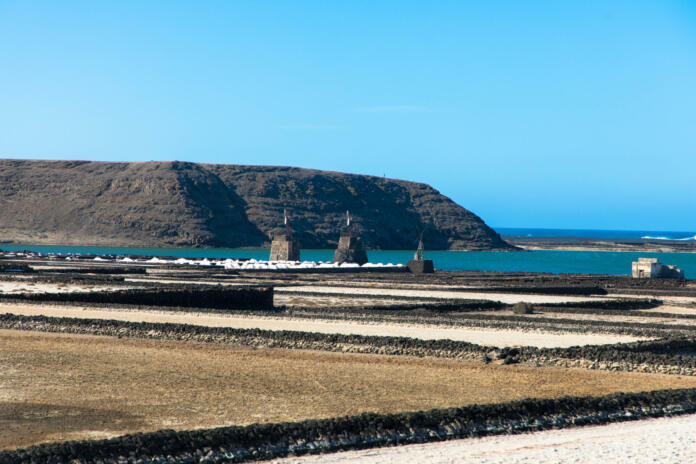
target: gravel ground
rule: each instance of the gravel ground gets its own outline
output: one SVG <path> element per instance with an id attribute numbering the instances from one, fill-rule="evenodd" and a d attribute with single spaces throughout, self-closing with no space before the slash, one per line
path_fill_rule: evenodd
<path id="1" fill-rule="evenodd" d="M 256 328 L 268 330 L 280 330 L 314 332 L 332 334 L 347 334 L 408 337 L 426 340 L 439 339 L 447 339 L 500 347 L 511 346 L 533 346 L 546 348 L 604 344 L 623 343 L 646 339 L 627 335 L 550 333 L 515 330 L 503 330 L 462 327 L 447 327 L 421 324 L 367 323 L 359 321 L 343 321 L 280 317 L 245 316 L 203 313 L 189 313 L 162 311 L 97 309 L 89 307 L 78 307 L 39 305 L 11 303 L 0 303 L 0 313 L 9 313 L 28 316 L 41 315 L 57 317 L 69 317 L 120 320 L 135 322 L 159 322 L 182 323 L 213 327 Z"/>
<path id="2" fill-rule="evenodd" d="M 696 414 L 669 418 L 653 419 L 571 429 L 546 431 L 527 434 L 456 440 L 446 442 L 364 450 L 298 458 L 292 458 L 270 461 L 277 464 L 310 464 L 314 463 L 331 464 L 345 463 L 368 464 L 398 464 L 409 462 L 436 464 L 466 463 L 471 464 L 500 464 L 533 463 L 537 464 L 596 463 L 600 464 L 685 463 L 696 463 Z"/>
<path id="3" fill-rule="evenodd" d="M 275 291 L 280 293 L 285 292 L 343 293 L 354 295 L 381 295 L 403 297 L 439 298 L 472 300 L 491 300 L 511 304 L 519 302 L 526 302 L 538 304 L 547 303 L 572 302 L 582 302 L 606 300 L 607 298 L 578 296 L 554 295 L 522 294 L 452 291 L 372 288 L 364 288 L 333 286 L 294 286 L 292 287 L 276 287 Z"/>

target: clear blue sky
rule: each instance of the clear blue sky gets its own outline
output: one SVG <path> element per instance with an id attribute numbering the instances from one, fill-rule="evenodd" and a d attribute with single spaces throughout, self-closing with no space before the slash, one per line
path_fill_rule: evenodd
<path id="1" fill-rule="evenodd" d="M 427 182 L 495 226 L 672 230 L 694 231 L 696 221 L 696 1 L 412 1 L 219 1 L 162 2 L 150 1 L 0 1 L 0 157 L 108 160 L 182 160 L 217 163 L 289 165 L 369 174 Z"/>

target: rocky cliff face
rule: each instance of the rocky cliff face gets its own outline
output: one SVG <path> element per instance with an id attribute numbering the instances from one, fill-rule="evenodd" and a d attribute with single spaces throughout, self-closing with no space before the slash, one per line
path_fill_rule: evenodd
<path id="1" fill-rule="evenodd" d="M 304 248 L 330 248 L 336 245 L 347 209 L 351 211 L 357 229 L 368 249 L 414 249 L 419 230 L 425 228 L 424 239 L 427 249 L 507 250 L 512 248 L 478 217 L 425 184 L 367 176 L 285 167 L 211 165 L 180 162 L 109 163 L 96 162 L 0 160 L 0 240 L 30 243 L 90 244 L 145 246 L 189 246 L 232 247 L 269 245 L 271 234 L 282 226 L 283 208 L 287 208 L 296 234 Z"/>

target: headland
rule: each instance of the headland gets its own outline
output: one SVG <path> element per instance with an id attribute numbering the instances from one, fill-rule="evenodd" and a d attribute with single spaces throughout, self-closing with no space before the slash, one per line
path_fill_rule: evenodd
<path id="1" fill-rule="evenodd" d="M 479 217 L 426 184 L 379 177 L 288 167 L 205 164 L 182 162 L 107 163 L 103 162 L 0 160 L 0 202 L 5 220 L 0 221 L 0 240 L 16 243 L 83 245 L 202 247 L 234 248 L 270 246 L 272 237 L 281 232 L 284 209 L 292 220 L 294 236 L 304 248 L 335 248 L 339 239 L 339 230 L 348 209 L 354 217 L 354 227 L 367 249 L 414 249 L 421 233 L 428 249 L 451 250 L 518 250 L 505 241 Z"/>

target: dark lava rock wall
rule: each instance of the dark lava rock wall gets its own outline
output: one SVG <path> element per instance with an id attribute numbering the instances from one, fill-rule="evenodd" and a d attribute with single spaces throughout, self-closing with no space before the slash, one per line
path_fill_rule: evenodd
<path id="1" fill-rule="evenodd" d="M 16 242 L 148 246 L 240 247 L 245 246 L 268 246 L 271 234 L 282 228 L 283 208 L 287 208 L 296 234 L 303 248 L 328 248 L 336 246 L 344 221 L 345 211 L 350 210 L 358 233 L 367 247 L 373 249 L 415 249 L 420 229 L 425 228 L 424 239 L 427 249 L 514 250 L 477 216 L 425 184 L 368 176 L 286 167 L 211 165 L 182 162 L 113 163 L 73 161 L 0 160 L 0 239 Z"/>

